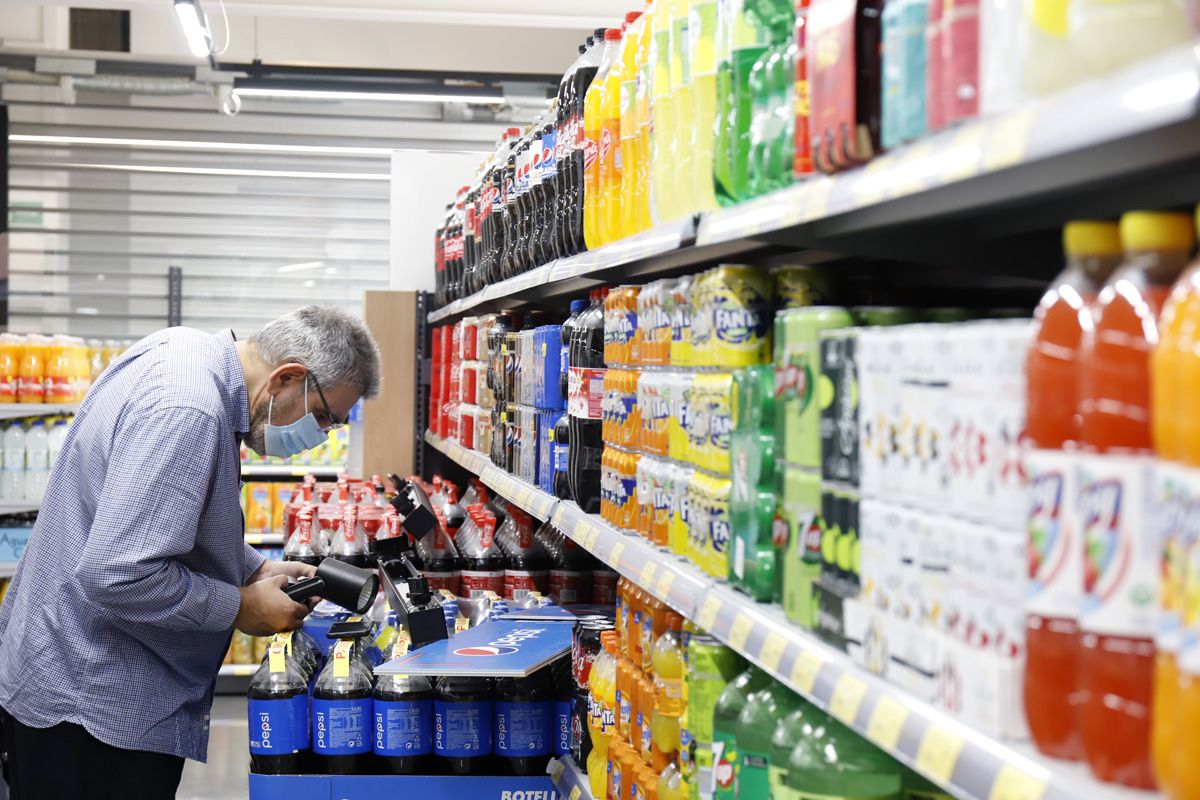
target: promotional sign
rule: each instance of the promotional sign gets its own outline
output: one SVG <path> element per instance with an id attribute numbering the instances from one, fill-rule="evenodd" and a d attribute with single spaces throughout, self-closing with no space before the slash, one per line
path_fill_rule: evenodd
<path id="1" fill-rule="evenodd" d="M 374 800 L 387 796 L 468 797 L 477 800 L 563 800 L 547 776 L 516 777 L 470 776 L 321 776 L 266 775 L 251 774 L 249 778 L 249 800 L 328 800 L 332 797 L 342 800 Z"/>
<path id="2" fill-rule="evenodd" d="M 581 616 L 598 615 L 606 616 L 611 619 L 613 615 L 613 606 L 580 604 L 566 607 L 558 606 L 548 606 L 540 608 L 522 609 L 514 609 L 497 616 L 497 620 L 537 620 L 573 622 Z"/>
<path id="3" fill-rule="evenodd" d="M 525 677 L 567 652 L 571 646 L 572 626 L 563 622 L 540 620 L 494 620 L 477 626 L 446 640 L 435 642 L 387 662 L 375 670 L 377 674 L 447 675 L 505 677 Z"/>

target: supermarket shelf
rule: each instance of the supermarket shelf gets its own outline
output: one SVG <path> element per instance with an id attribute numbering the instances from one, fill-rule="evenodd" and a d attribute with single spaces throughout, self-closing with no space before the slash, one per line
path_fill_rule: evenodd
<path id="1" fill-rule="evenodd" d="M 18 501 L 4 501 L 0 502 L 0 516 L 7 515 L 20 514 L 36 512 L 40 510 L 40 503 L 32 501 Z"/>
<path id="2" fill-rule="evenodd" d="M 241 664 L 223 664 L 219 670 L 219 677 L 251 677 L 257 670 L 259 666 L 258 664 L 247 665 Z"/>
<path id="3" fill-rule="evenodd" d="M 689 562 L 633 534 L 623 533 L 595 515 L 586 514 L 571 501 L 555 501 L 550 516 L 555 526 L 614 569 L 640 585 L 784 683 L 857 730 L 862 735 L 959 797 L 977 800 L 1068 800 L 1151 800 L 1159 795 L 1098 783 L 1082 766 L 1047 760 L 1026 747 L 992 739 L 854 664 L 848 655 L 824 644 L 809 632 L 790 622 L 777 606 L 760 604 L 697 569 Z M 470 471 L 489 466 L 482 455 L 428 435 L 429 443 Z M 507 480 L 497 481 L 493 488 L 521 506 L 519 495 L 537 490 L 510 475 Z"/>
<path id="4" fill-rule="evenodd" d="M 547 770 L 561 800 L 593 800 L 590 790 L 590 786 L 586 775 L 569 755 L 558 759 L 552 759 L 549 764 Z"/>
<path id="5" fill-rule="evenodd" d="M 13 577 L 16 573 L 19 562 L 0 562 L 0 579 L 5 579 Z"/>
<path id="6" fill-rule="evenodd" d="M 245 536 L 246 543 L 255 546 L 282 546 L 284 543 L 284 535 L 280 533 L 259 534 L 253 533 L 247 533 Z"/>
<path id="7" fill-rule="evenodd" d="M 920 261 L 975 272 L 1019 270 L 1008 243 L 1036 235 L 1058 265 L 1059 225 L 1072 217 L 1113 217 L 1130 208 L 1195 204 L 1195 186 L 1200 176 L 1200 40 L 1148 61 L 1046 99 L 1029 102 L 1008 113 L 972 121 L 889 152 L 862 167 L 806 181 L 771 194 L 681 223 L 682 227 L 654 229 L 497 284 L 429 314 L 429 323 L 449 319 L 499 297 L 514 303 L 581 291 L 580 276 L 616 282 L 779 247 L 814 249 L 843 256 Z"/>
<path id="8" fill-rule="evenodd" d="M 437 450 L 479 477 L 489 487 L 534 516 L 541 520 L 548 520 L 558 500 L 552 496 L 526 482 L 522 481 L 495 467 L 486 456 L 476 451 L 468 450 L 455 441 L 442 439 L 426 431 L 425 441 Z"/>
<path id="9" fill-rule="evenodd" d="M 31 417 L 69 415 L 77 413 L 81 404 L 43 404 L 33 403 L 31 404 L 0 404 L 0 420 L 5 420 Z"/>
<path id="10" fill-rule="evenodd" d="M 327 465 L 298 466 L 284 465 L 274 465 L 242 464 L 241 473 L 243 477 L 304 477 L 311 474 L 321 477 L 335 477 L 339 475 L 345 470 L 345 466 Z"/>

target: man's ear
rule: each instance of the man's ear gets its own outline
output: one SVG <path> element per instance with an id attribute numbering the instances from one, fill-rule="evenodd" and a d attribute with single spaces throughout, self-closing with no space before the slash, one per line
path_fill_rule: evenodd
<path id="1" fill-rule="evenodd" d="M 308 374 L 308 368 L 298 363 L 286 363 L 273 370 L 267 380 L 267 390 L 268 394 L 274 395 L 298 382 L 302 382 Z"/>

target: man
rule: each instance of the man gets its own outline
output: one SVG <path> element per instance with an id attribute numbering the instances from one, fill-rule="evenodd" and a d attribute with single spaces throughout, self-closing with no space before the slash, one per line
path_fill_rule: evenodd
<path id="1" fill-rule="evenodd" d="M 174 327 L 146 337 L 109 366 L 89 392 L 70 428 L 27 548 L 0 611 L 0 703 L 5 715 L 6 777 L 14 800 L 171 798 L 176 793 L 185 757 L 205 761 L 213 683 L 235 627 L 258 637 L 300 627 L 308 609 L 282 592 L 289 578 L 312 574 L 311 566 L 269 562 L 245 543 L 240 505 L 240 442 L 261 454 L 286 457 L 321 443 L 330 429 L 343 424 L 357 399 L 376 395 L 380 385 L 378 348 L 364 323 L 338 310 L 314 306 L 300 309 L 270 323 L 247 341 L 236 341 L 231 331 L 215 335 Z"/>

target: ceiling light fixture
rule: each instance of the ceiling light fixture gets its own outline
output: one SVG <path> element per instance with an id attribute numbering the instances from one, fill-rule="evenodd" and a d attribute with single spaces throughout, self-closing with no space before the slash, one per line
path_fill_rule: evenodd
<path id="1" fill-rule="evenodd" d="M 317 154 L 359 156 L 390 156 L 395 148 L 344 146 L 306 145 L 290 145 L 270 143 L 238 142 L 209 142 L 186 140 L 171 140 L 32 134 L 9 134 L 9 142 L 15 144 L 144 148 L 165 149 L 302 154 Z"/>
<path id="2" fill-rule="evenodd" d="M 303 262 L 282 266 L 277 268 L 277 273 L 290 273 L 303 271 L 323 267 L 326 262 L 320 261 L 315 261 L 311 262 Z"/>
<path id="3" fill-rule="evenodd" d="M 503 102 L 504 98 L 502 91 L 485 87 L 463 87 L 434 84 L 407 84 L 337 81 L 322 81 L 280 80 L 265 78 L 242 78 L 234 81 L 234 93 L 242 97 L 264 97 L 282 99 L 363 101 L 371 102 L 453 103 L 490 105 Z"/>
<path id="4" fill-rule="evenodd" d="M 174 8 L 192 55 L 198 58 L 208 58 L 212 52 L 212 36 L 208 26 L 206 17 L 199 5 L 199 0 L 174 0 Z"/>
<path id="5" fill-rule="evenodd" d="M 391 177 L 390 173 L 366 173 L 270 170 L 168 166 L 117 164 L 81 163 L 56 163 L 54 167 L 62 169 L 82 169 L 107 171 L 202 175 L 207 176 L 282 178 L 374 181 L 390 181 Z M 24 165 L 29 166 L 49 167 L 49 165 Z"/>

